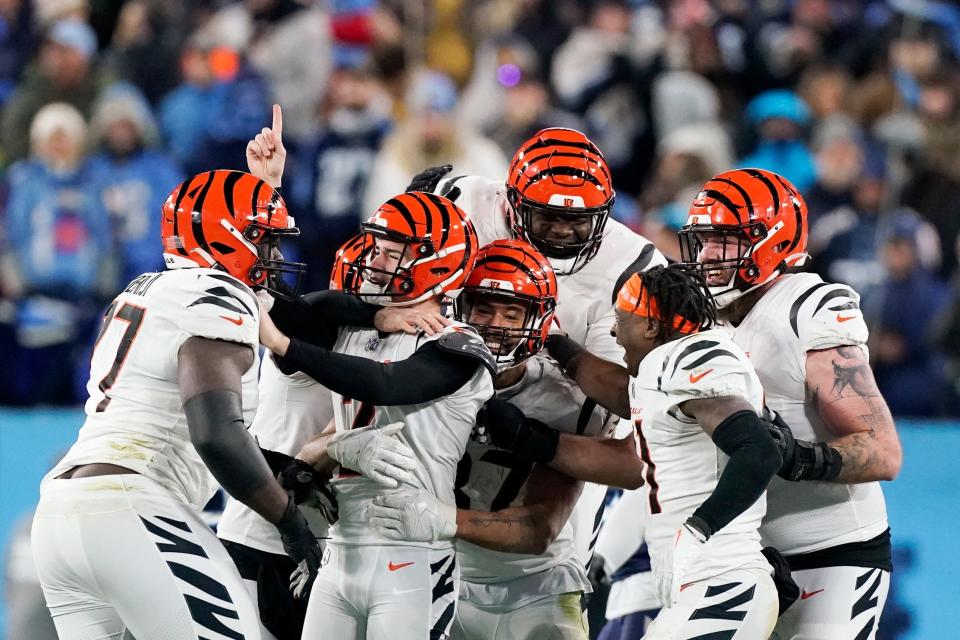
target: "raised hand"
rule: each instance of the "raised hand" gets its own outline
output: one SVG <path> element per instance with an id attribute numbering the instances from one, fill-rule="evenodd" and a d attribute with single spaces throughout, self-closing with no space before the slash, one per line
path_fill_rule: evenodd
<path id="1" fill-rule="evenodd" d="M 246 146 L 246 156 L 249 172 L 275 188 L 280 188 L 287 153 L 282 141 L 282 114 L 281 107 L 277 104 L 273 104 L 273 120 L 271 129 L 264 127 Z"/>

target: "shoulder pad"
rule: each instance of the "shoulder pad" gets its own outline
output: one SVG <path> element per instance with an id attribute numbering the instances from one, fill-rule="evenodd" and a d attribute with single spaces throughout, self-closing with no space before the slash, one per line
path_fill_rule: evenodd
<path id="1" fill-rule="evenodd" d="M 259 318 L 257 297 L 250 288 L 240 281 L 227 274 L 213 273 L 197 274 L 197 281 L 192 289 L 193 299 L 187 306 L 188 308 L 200 305 L 213 305 L 229 311 L 255 318 Z"/>
<path id="2" fill-rule="evenodd" d="M 865 343 L 869 334 L 859 306 L 860 296 L 848 285 L 822 282 L 814 285 L 798 296 L 791 306 L 789 318 L 792 331 L 800 341 L 805 350 L 826 348 L 834 346 Z"/>
<path id="3" fill-rule="evenodd" d="M 682 342 L 664 361 L 658 381 L 658 390 L 667 388 L 677 391 L 686 390 L 707 395 L 719 395 L 718 390 L 734 385 L 732 379 L 721 380 L 750 370 L 750 366 L 742 352 L 731 341 L 715 336 L 695 336 Z"/>
<path id="4" fill-rule="evenodd" d="M 460 326 L 448 327 L 435 341 L 438 347 L 445 351 L 468 356 L 477 360 L 495 377 L 497 373 L 497 366 L 496 359 L 487 347 L 482 338 L 471 328 Z"/>

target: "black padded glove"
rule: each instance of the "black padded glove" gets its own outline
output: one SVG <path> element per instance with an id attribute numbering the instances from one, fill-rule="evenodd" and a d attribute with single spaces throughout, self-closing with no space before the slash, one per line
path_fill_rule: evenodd
<path id="1" fill-rule="evenodd" d="M 313 534 L 304 516 L 299 510 L 291 497 L 282 518 L 275 524 L 281 535 L 282 544 L 285 552 L 298 566 L 291 576 L 290 590 L 297 599 L 309 594 L 310 588 L 322 563 L 324 548 L 323 542 Z"/>
<path id="2" fill-rule="evenodd" d="M 548 335 L 546 339 L 544 345 L 549 355 L 559 364 L 562 369 L 566 370 L 569 363 L 573 358 L 584 350 L 580 344 L 565 335 L 556 333 Z"/>
<path id="3" fill-rule="evenodd" d="M 838 451 L 825 443 L 812 442 L 795 439 L 791 429 L 777 412 L 765 407 L 761 419 L 776 443 L 783 461 L 777 475 L 789 481 L 816 480 L 833 480 L 839 473 L 842 466 L 842 459 Z"/>
<path id="4" fill-rule="evenodd" d="M 479 413 L 477 420 L 479 427 L 488 434 L 494 446 L 511 451 L 519 458 L 532 462 L 549 463 L 555 458 L 559 439 L 559 433 L 538 420 L 526 417 L 519 408 L 507 401 L 494 397 L 486 403 Z"/>
<path id="5" fill-rule="evenodd" d="M 291 494 L 296 505 L 306 504 L 308 506 L 319 509 L 328 523 L 333 524 L 338 520 L 338 504 L 327 482 L 312 466 L 301 460 L 280 452 L 268 450 L 261 448 L 262 453 L 281 486 Z"/>
<path id="6" fill-rule="evenodd" d="M 430 193 L 434 192 L 440 180 L 446 175 L 452 171 L 452 165 L 447 164 L 445 165 L 430 167 L 415 175 L 408 186 L 406 187 L 405 192 L 410 192 L 414 191 Z"/>

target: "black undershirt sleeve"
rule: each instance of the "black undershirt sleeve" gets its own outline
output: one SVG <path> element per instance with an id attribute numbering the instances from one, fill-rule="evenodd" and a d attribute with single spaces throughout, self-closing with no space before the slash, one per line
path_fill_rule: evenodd
<path id="1" fill-rule="evenodd" d="M 327 348 L 331 348 L 336 341 L 340 327 L 349 326 L 364 328 L 374 328 L 374 316 L 381 307 L 364 302 L 355 296 L 336 291 L 321 291 L 307 294 L 293 301 L 276 298 L 270 312 L 270 317 L 280 330 L 289 337 Z"/>
<path id="2" fill-rule="evenodd" d="M 195 395 L 183 404 L 190 438 L 199 455 L 220 485 L 233 497 L 261 514 L 270 508 L 268 492 L 262 491 L 274 481 L 274 477 L 258 446 L 244 424 L 241 397 L 233 390 L 212 390 Z"/>
<path id="3" fill-rule="evenodd" d="M 482 363 L 475 358 L 443 350 L 433 342 L 424 345 L 408 358 L 397 362 L 381 363 L 366 358 L 334 352 L 293 338 L 285 356 L 274 358 L 281 371 L 288 374 L 299 369 L 324 386 L 348 398 L 381 406 L 411 405 L 431 401 L 454 392 L 468 382 Z"/>
<path id="4" fill-rule="evenodd" d="M 782 462 L 776 444 L 755 413 L 747 409 L 728 416 L 714 431 L 713 438 L 715 445 L 730 457 L 713 492 L 692 515 L 697 518 L 708 528 L 707 535 L 713 535 L 754 504 L 766 489 Z"/>

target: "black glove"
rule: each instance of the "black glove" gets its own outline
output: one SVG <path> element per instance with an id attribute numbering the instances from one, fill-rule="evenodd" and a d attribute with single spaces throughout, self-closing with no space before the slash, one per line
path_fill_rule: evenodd
<path id="1" fill-rule="evenodd" d="M 777 412 L 765 407 L 761 419 L 776 443 L 781 455 L 783 462 L 777 475 L 789 481 L 816 480 L 832 480 L 838 475 L 842 466 L 842 459 L 838 451 L 827 444 L 795 439 L 791 429 Z"/>
<path id="2" fill-rule="evenodd" d="M 567 336 L 562 334 L 549 334 L 545 341 L 544 345 L 549 355 L 559 364 L 562 369 L 566 370 L 567 366 L 572 359 L 584 350 L 582 346 Z"/>
<path id="3" fill-rule="evenodd" d="M 452 165 L 447 164 L 445 165 L 430 167 L 415 175 L 408 186 L 406 187 L 405 192 L 410 192 L 415 191 L 431 193 L 435 190 L 440 180 L 446 175 L 452 171 Z"/>
<path id="4" fill-rule="evenodd" d="M 298 509 L 292 497 L 290 498 L 283 516 L 276 524 L 281 536 L 282 545 L 286 553 L 298 566 L 291 576 L 290 588 L 295 597 L 299 598 L 309 593 L 313 581 L 322 563 L 324 548 L 322 541 L 315 537 L 302 513 Z"/>
<path id="5" fill-rule="evenodd" d="M 301 460 L 282 453 L 261 448 L 262 453 L 281 486 L 287 491 L 292 494 L 295 504 L 299 505 L 303 504 L 320 510 L 328 523 L 333 524 L 338 520 L 338 504 L 328 484 L 312 466 Z"/>
<path id="6" fill-rule="evenodd" d="M 477 421 L 481 429 L 488 433 L 494 446 L 513 452 L 517 457 L 532 462 L 549 463 L 555 458 L 559 439 L 559 433 L 538 420 L 526 417 L 521 410 L 509 402 L 494 397 L 485 404 L 478 414 Z"/>
<path id="7" fill-rule="evenodd" d="M 773 547 L 766 547 L 762 549 L 762 553 L 774 570 L 773 579 L 778 595 L 779 617 L 800 597 L 800 588 L 793 579 L 789 564 L 779 551 Z"/>

